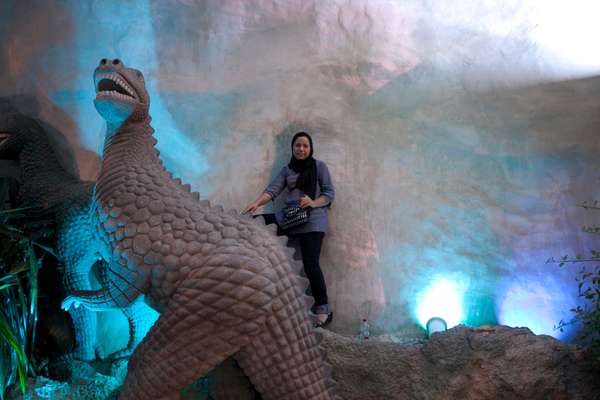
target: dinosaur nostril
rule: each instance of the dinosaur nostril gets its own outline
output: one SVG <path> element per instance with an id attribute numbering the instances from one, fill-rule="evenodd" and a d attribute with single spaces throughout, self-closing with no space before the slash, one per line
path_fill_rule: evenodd
<path id="1" fill-rule="evenodd" d="M 118 65 L 120 64 L 120 60 L 118 59 L 114 59 L 112 62 L 113 65 Z"/>
<path id="2" fill-rule="evenodd" d="M 102 60 L 101 58 L 100 64 L 105 65 L 107 64 L 107 60 L 108 59 L 104 58 Z"/>

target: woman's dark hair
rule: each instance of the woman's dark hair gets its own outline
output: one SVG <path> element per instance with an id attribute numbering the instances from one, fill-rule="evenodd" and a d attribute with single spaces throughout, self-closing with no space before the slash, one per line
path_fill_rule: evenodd
<path id="1" fill-rule="evenodd" d="M 313 154 L 313 142 L 311 137 L 308 133 L 304 131 L 300 131 L 295 134 L 293 138 L 291 143 L 292 151 L 293 151 L 294 144 L 296 140 L 300 137 L 305 137 L 308 139 L 310 146 L 310 153 L 308 157 L 308 158 L 312 158 Z"/>
<path id="2" fill-rule="evenodd" d="M 316 161 L 313 157 L 314 148 L 311 136 L 306 132 L 302 131 L 295 134 L 291 142 L 292 152 L 292 156 L 288 165 L 288 167 L 299 174 L 298 181 L 297 179 L 296 187 L 302 191 L 314 200 L 316 193 L 317 176 Z M 293 154 L 294 142 L 300 137 L 306 137 L 310 144 L 310 152 L 308 157 L 303 160 L 297 160 Z"/>

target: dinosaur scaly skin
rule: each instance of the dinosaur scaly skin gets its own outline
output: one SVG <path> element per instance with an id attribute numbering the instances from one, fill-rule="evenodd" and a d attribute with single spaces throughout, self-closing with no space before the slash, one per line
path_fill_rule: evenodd
<path id="1" fill-rule="evenodd" d="M 16 207 L 26 207 L 26 216 L 31 219 L 48 219 L 54 222 L 56 233 L 56 249 L 58 258 L 63 266 L 62 288 L 65 293 L 91 290 L 90 271 L 99 258 L 100 247 L 96 241 L 91 209 L 94 182 L 81 181 L 78 177 L 67 171 L 60 163 L 46 131 L 37 120 L 15 112 L 1 114 L 0 121 L 0 131 L 6 132 L 6 138 L 0 145 L 0 159 L 18 159 L 21 171 L 21 182 L 15 201 Z M 96 353 L 102 353 L 96 341 L 97 320 L 96 313 L 82 307 L 78 308 L 73 307 L 69 310 L 75 330 L 76 345 L 72 355 L 76 359 L 89 361 L 96 358 Z M 130 325 L 130 338 L 127 348 L 117 353 L 116 356 L 125 356 L 131 353 L 154 322 L 153 313 L 137 304 L 123 311 Z"/>
<path id="2" fill-rule="evenodd" d="M 307 301 L 304 290 L 308 282 L 299 276 L 298 265 L 293 267 L 289 251 L 275 235 L 262 224 L 236 212 L 227 212 L 199 201 L 197 194 L 190 193 L 188 186 L 172 179 L 161 163 L 154 145 L 148 112 L 149 100 L 141 72 L 126 67 L 118 60 L 102 60 L 94 75 L 97 92 L 95 106 L 108 123 L 102 166 L 95 194 L 100 232 L 117 263 L 107 271 L 110 285 L 103 290 L 65 299 L 64 307 L 77 300 L 92 308 L 104 303 L 123 304 L 143 293 L 161 312 L 161 316 L 133 354 L 120 399 L 178 399 L 180 390 L 230 356 L 234 357 L 266 400 L 334 399 L 330 369 L 324 362 L 309 320 Z"/>

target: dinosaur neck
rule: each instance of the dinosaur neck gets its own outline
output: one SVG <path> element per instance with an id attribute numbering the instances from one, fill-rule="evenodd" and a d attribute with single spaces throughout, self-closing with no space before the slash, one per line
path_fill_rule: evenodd
<path id="1" fill-rule="evenodd" d="M 37 138 L 38 139 L 25 145 L 19 156 L 20 161 L 22 165 L 23 175 L 23 180 L 32 179 L 36 179 L 40 176 L 50 176 L 59 175 L 61 176 L 70 175 L 60 163 L 54 150 L 47 142 Z"/>
<path id="2" fill-rule="evenodd" d="M 60 173 L 65 174 L 67 173 L 58 160 L 52 148 L 49 145 L 45 144 L 41 146 L 31 146 L 34 148 L 27 148 L 22 151 L 19 158 L 20 158 L 23 168 L 24 180 L 42 174 L 53 174 Z"/>
<path id="3" fill-rule="evenodd" d="M 154 131 L 150 124 L 151 119 L 149 116 L 141 121 L 129 121 L 117 128 L 108 126 L 104 147 L 102 164 L 97 184 L 97 197 L 101 200 L 107 200 L 112 197 L 114 191 L 118 190 L 118 184 L 123 182 L 126 178 L 127 172 L 132 165 L 142 165 L 149 170 L 154 166 L 162 168 L 162 163 L 159 158 L 159 154 L 155 147 L 156 141 L 152 135 Z"/>
<path id="4" fill-rule="evenodd" d="M 111 146 L 124 142 L 128 142 L 132 144 L 136 141 L 147 141 L 149 137 L 151 137 L 154 131 L 150 124 L 151 120 L 151 116 L 147 115 L 145 116 L 147 117 L 133 120 L 128 120 L 119 125 L 107 123 L 107 132 L 104 147 L 105 152 L 104 157 L 109 153 Z"/>

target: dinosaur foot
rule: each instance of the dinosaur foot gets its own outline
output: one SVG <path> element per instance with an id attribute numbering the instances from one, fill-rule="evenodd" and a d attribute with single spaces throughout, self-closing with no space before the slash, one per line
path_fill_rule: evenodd
<path id="1" fill-rule="evenodd" d="M 130 358 L 130 357 L 135 349 L 135 347 L 131 347 L 133 348 L 127 348 L 114 352 L 108 357 L 112 360 L 117 360 L 121 359 Z"/>

